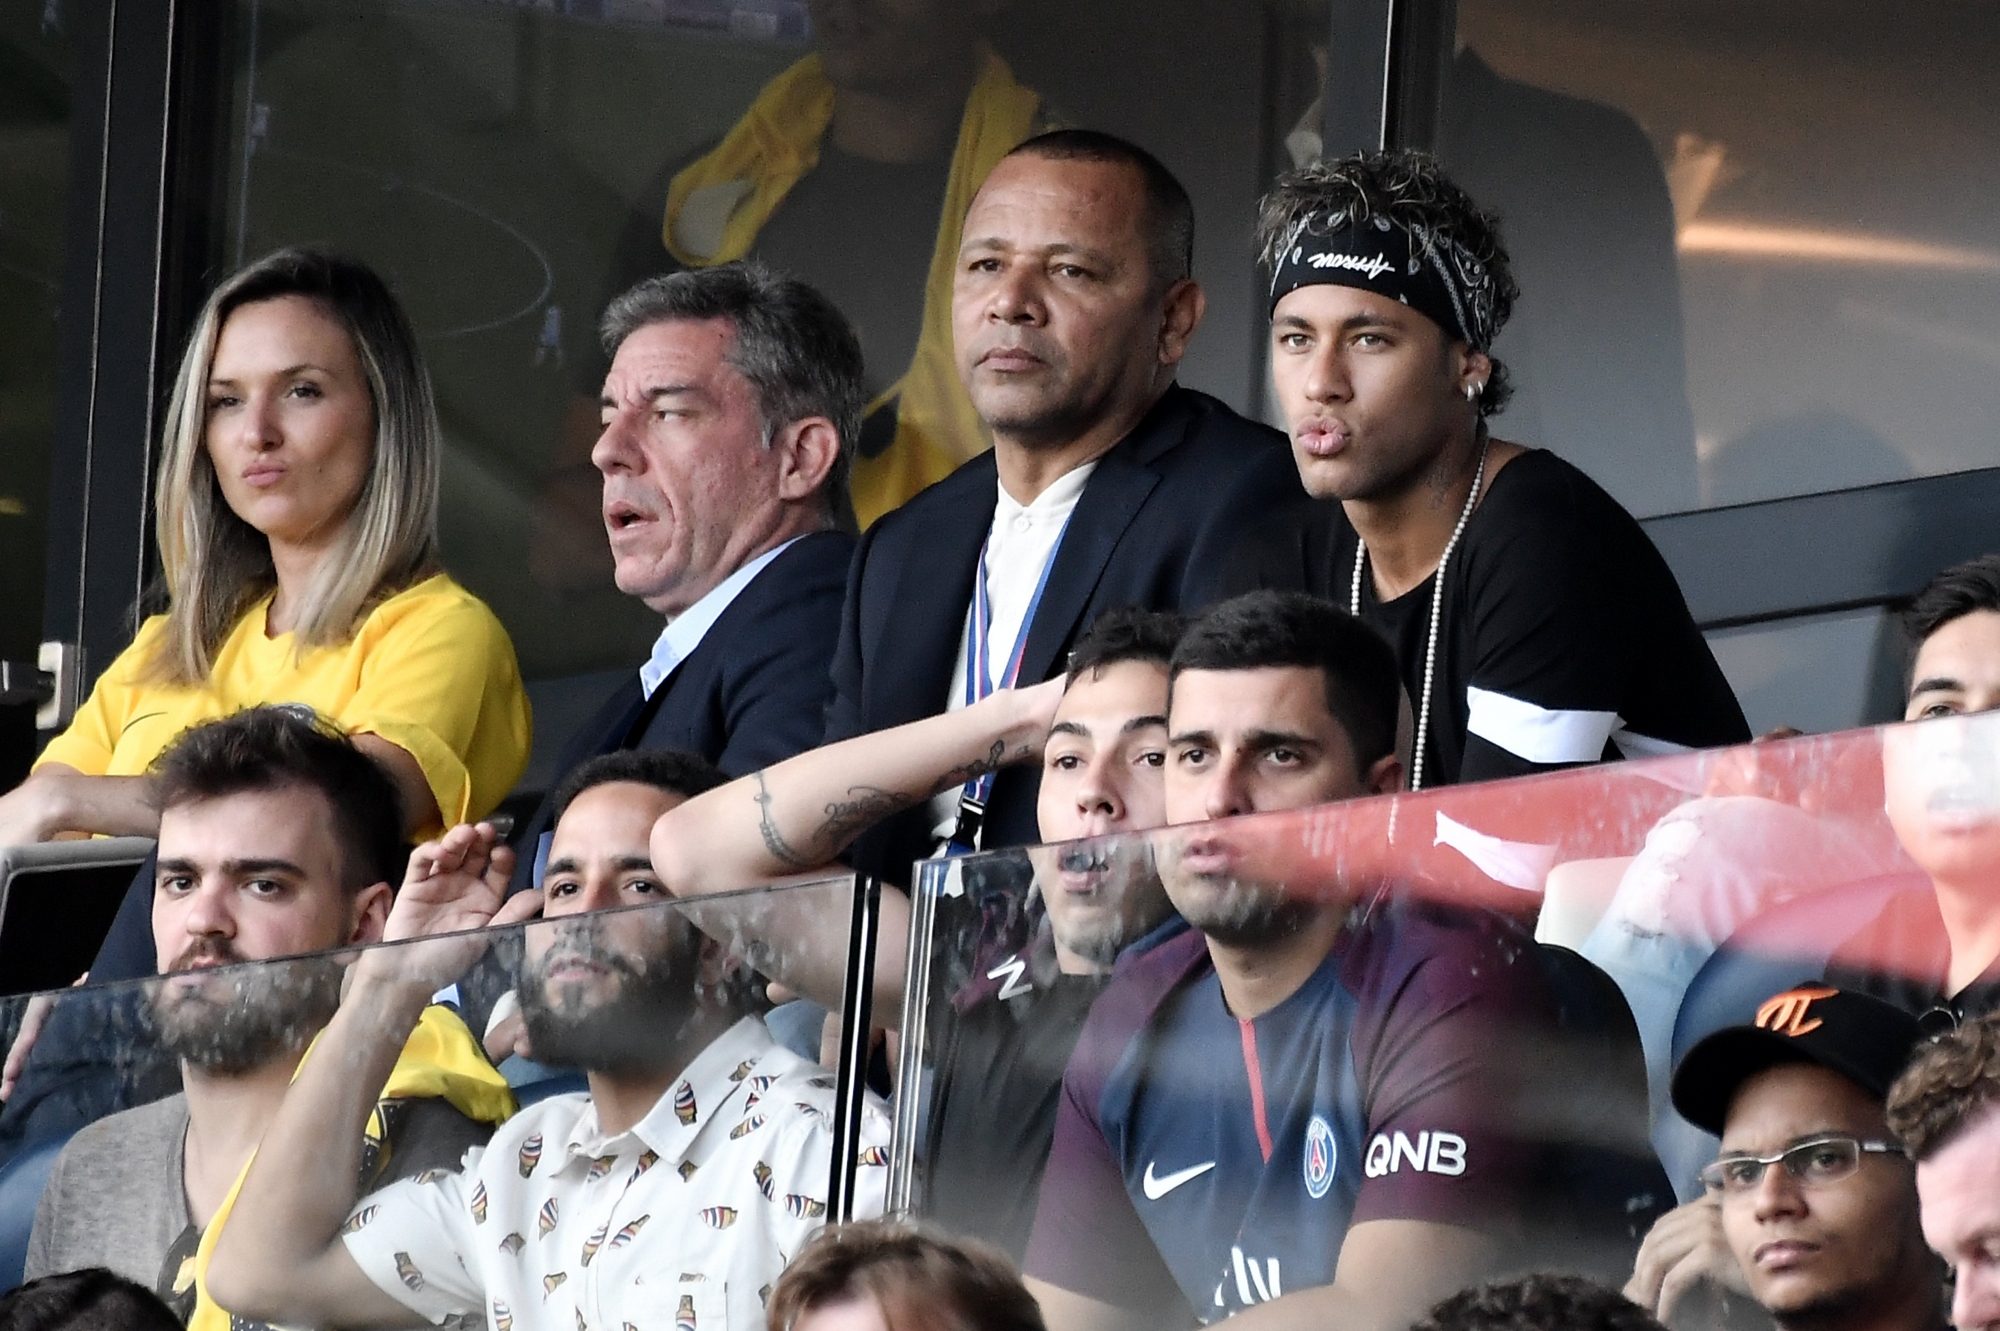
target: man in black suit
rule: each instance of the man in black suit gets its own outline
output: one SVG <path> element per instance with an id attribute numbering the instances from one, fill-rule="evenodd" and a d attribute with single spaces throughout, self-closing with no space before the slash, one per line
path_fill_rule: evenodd
<path id="1" fill-rule="evenodd" d="M 602 478 L 602 511 L 620 589 L 668 618 L 650 657 L 574 736 L 558 768 L 563 772 L 591 756 L 629 747 L 694 751 L 733 777 L 782 760 L 819 742 L 831 689 L 828 671 L 853 544 L 846 483 L 863 405 L 862 357 L 855 334 L 839 311 L 814 288 L 749 261 L 649 278 L 612 302 L 601 323 L 611 363 L 599 402 L 603 429 L 591 457 Z M 547 802 L 522 829 L 517 885 L 528 884 L 549 825 Z"/>
<path id="2" fill-rule="evenodd" d="M 1095 131 L 1057 131 L 1029 139 L 996 166 L 966 217 L 954 288 L 953 321 L 957 367 L 995 446 L 875 525 L 864 539 L 848 582 L 826 739 L 838 740 L 959 707 L 1011 682 L 1036 682 L 1062 672 L 1069 646 L 1104 608 L 1192 609 L 1210 601 L 1228 549 L 1257 524 L 1304 500 L 1282 436 L 1173 381 L 1176 368 L 1203 313 L 1204 295 L 1190 274 L 1193 216 L 1186 190 L 1146 151 Z M 989 848 L 1034 842 L 1037 771 L 1015 768 L 886 821 L 854 846 L 855 866 L 898 882 L 942 841 Z"/>

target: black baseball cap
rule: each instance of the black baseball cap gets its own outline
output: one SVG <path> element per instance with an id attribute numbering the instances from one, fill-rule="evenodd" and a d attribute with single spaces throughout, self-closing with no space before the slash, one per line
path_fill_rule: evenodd
<path id="1" fill-rule="evenodd" d="M 1805 981 L 1760 1003 L 1750 1023 L 1723 1028 L 1703 1038 L 1686 1053 L 1672 1077 L 1671 1096 L 1674 1106 L 1689 1123 L 1720 1136 L 1731 1100 L 1747 1080 L 1773 1067 L 1791 1063 L 1812 1063 L 1840 1074 L 1882 1101 L 1923 1036 L 1917 1018 L 1881 1000 L 1814 981 Z"/>

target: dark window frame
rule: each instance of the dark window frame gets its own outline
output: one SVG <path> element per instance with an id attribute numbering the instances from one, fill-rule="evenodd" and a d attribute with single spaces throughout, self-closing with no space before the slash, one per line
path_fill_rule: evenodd
<path id="1" fill-rule="evenodd" d="M 51 491 L 45 637 L 83 644 L 87 683 L 130 641 L 155 564 L 150 523 L 150 492 L 161 412 L 182 343 L 206 287 L 218 271 L 226 178 L 224 107 L 234 7 L 225 0 L 96 0 L 71 7 L 79 28 L 79 80 L 68 214 L 71 242 L 63 276 L 58 419 Z M 1938 567 L 1988 551 L 1987 516 L 2000 510 L 2000 467 L 1650 518 L 1643 523 L 1673 567 L 1700 624 L 1713 630 L 1896 602 L 1911 595 Z M 1330 154 L 1386 144 L 1425 146 L 1434 138 L 1457 0 L 1328 0 L 1329 49 L 1336 54 L 1324 110 L 1324 141 Z"/>

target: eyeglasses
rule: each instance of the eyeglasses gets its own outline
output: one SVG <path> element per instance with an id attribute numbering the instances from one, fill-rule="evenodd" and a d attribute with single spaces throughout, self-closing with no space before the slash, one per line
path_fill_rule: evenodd
<path id="1" fill-rule="evenodd" d="M 1729 1194 L 1749 1193 L 1759 1187 L 1769 1166 L 1781 1163 L 1792 1180 L 1807 1187 L 1833 1184 L 1857 1172 L 1863 1154 L 1907 1154 L 1901 1145 L 1884 1141 L 1865 1141 L 1840 1134 L 1805 1140 L 1771 1156 L 1725 1155 L 1702 1169 L 1699 1178 L 1708 1191 Z"/>

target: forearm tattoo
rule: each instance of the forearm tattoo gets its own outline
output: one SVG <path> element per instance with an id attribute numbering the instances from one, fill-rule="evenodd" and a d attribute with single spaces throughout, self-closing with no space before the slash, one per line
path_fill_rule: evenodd
<path id="1" fill-rule="evenodd" d="M 1007 763 L 1005 743 L 1001 740 L 995 740 L 985 756 L 962 765 L 946 773 L 940 778 L 939 787 L 946 789 L 962 785 L 997 770 Z"/>
<path id="2" fill-rule="evenodd" d="M 781 864 L 800 870 L 817 867 L 870 827 L 890 815 L 916 804 L 926 796 L 921 792 L 898 792 L 870 786 L 850 786 L 845 797 L 823 805 L 824 819 L 811 835 L 811 845 L 826 848 L 818 857 L 801 851 L 786 839 L 772 812 L 772 798 L 762 771 L 755 773 L 757 793 L 752 797 L 759 807 L 759 829 L 768 853 Z M 1010 756 L 1004 741 L 995 740 L 986 755 L 942 774 L 937 785 L 948 790 L 1033 755 L 1033 746 L 1023 745 Z"/>
<path id="3" fill-rule="evenodd" d="M 828 847 L 829 854 L 835 853 L 852 839 L 884 818 L 916 803 L 922 796 L 864 786 L 849 787 L 846 799 L 828 802 L 824 807 L 825 819 L 815 833 L 816 841 Z"/>
<path id="4" fill-rule="evenodd" d="M 784 838 L 773 817 L 771 807 L 772 797 L 768 790 L 764 773 L 760 770 L 754 774 L 758 789 L 753 798 L 759 807 L 759 829 L 768 853 L 780 863 L 795 869 L 807 869 L 815 866 L 815 861 L 803 855 Z"/>

